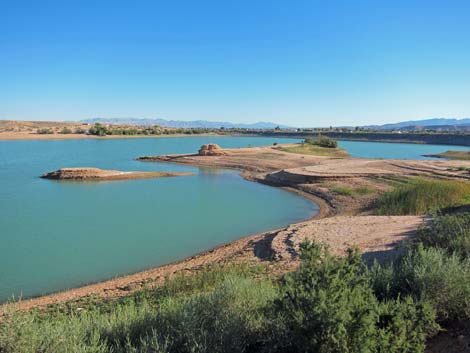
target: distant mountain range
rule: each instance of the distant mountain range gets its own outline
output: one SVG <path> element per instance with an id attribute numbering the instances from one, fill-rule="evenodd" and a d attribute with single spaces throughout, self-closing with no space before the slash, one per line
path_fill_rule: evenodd
<path id="1" fill-rule="evenodd" d="M 406 121 L 395 123 L 380 125 L 376 125 L 364 126 L 368 128 L 378 129 L 389 130 L 418 128 L 423 127 L 440 127 L 465 126 L 470 125 L 470 118 L 462 119 L 438 118 L 431 119 L 419 120 L 414 120 Z"/>
<path id="2" fill-rule="evenodd" d="M 216 122 L 203 120 L 189 121 L 157 119 L 133 118 L 92 118 L 83 120 L 80 122 L 89 123 L 96 123 L 122 125 L 134 125 L 145 126 L 158 125 L 163 127 L 182 128 L 236 128 L 259 129 L 273 129 L 279 126 L 281 128 L 290 128 L 287 126 L 269 122 L 258 122 L 250 124 L 223 122 Z"/>
<path id="3" fill-rule="evenodd" d="M 249 124 L 226 122 L 218 122 L 202 120 L 189 121 L 158 119 L 136 118 L 92 118 L 83 120 L 80 122 L 89 123 L 96 123 L 120 125 L 128 125 L 149 126 L 158 125 L 163 127 L 180 128 L 235 128 L 258 129 L 273 129 L 279 126 L 281 129 L 293 129 L 293 127 L 288 126 L 271 122 L 258 122 Z M 462 119 L 437 118 L 432 119 L 418 120 L 413 120 L 381 125 L 374 125 L 362 126 L 365 128 L 380 130 L 420 130 L 428 127 L 439 128 L 449 130 L 456 130 L 461 129 L 468 130 L 470 127 L 470 118 Z"/>

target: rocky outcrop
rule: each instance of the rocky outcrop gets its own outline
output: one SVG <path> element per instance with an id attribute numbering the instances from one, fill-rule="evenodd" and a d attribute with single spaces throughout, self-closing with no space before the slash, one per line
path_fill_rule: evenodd
<path id="1" fill-rule="evenodd" d="M 227 155 L 224 151 L 219 145 L 215 144 L 203 144 L 197 153 L 201 156 L 214 156 Z"/>
<path id="2" fill-rule="evenodd" d="M 43 174 L 41 178 L 60 180 L 74 180 L 81 181 L 92 180 L 96 181 L 105 180 L 120 180 L 133 179 L 152 178 L 171 177 L 188 175 L 192 175 L 192 173 L 175 172 L 150 172 L 128 171 L 104 170 L 97 168 L 85 167 L 83 168 L 64 168 L 51 172 Z"/>

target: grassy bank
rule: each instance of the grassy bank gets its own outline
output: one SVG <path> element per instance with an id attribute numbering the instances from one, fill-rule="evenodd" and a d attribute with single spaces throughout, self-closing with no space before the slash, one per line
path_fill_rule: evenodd
<path id="1" fill-rule="evenodd" d="M 367 186 L 351 187 L 339 185 L 335 185 L 331 186 L 331 191 L 339 195 L 354 197 L 358 197 L 374 193 L 374 189 L 370 187 Z"/>
<path id="2" fill-rule="evenodd" d="M 461 205 L 470 204 L 470 183 L 458 181 L 433 179 L 416 178 L 410 180 L 405 183 L 398 186 L 393 190 L 382 195 L 378 201 L 377 210 L 378 214 L 385 215 L 415 215 L 424 214 L 441 211 L 447 208 Z"/>
<path id="3" fill-rule="evenodd" d="M 322 147 L 310 144 L 303 143 L 305 144 L 300 144 L 292 146 L 278 147 L 281 151 L 300 154 L 313 155 L 321 156 L 332 157 L 344 158 L 350 155 L 344 150 L 340 148 L 334 148 Z"/>
<path id="4" fill-rule="evenodd" d="M 377 267 L 370 272 L 356 252 L 350 251 L 347 257 L 332 256 L 322 245 L 305 242 L 302 246 L 300 269 L 279 279 L 269 277 L 262 267 L 253 268 L 241 265 L 210 269 L 192 277 L 179 276 L 158 289 L 141 292 L 123 300 L 61 305 L 46 312 L 34 311 L 23 313 L 12 310 L 0 323 L 0 352 L 16 353 L 83 352 L 286 352 L 423 352 L 426 339 L 438 330 L 435 305 L 440 302 L 420 298 L 420 293 L 384 291 L 383 288 L 399 288 L 392 281 L 393 287 L 387 283 L 395 272 L 395 267 Z"/>

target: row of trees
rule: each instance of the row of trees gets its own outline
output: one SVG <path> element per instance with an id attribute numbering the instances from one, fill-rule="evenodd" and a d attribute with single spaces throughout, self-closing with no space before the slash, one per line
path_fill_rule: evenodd
<path id="1" fill-rule="evenodd" d="M 157 125 L 153 126 L 145 127 L 125 128 L 106 126 L 99 123 L 95 123 L 88 131 L 88 134 L 93 135 L 99 136 L 114 135 L 161 135 L 184 134 L 189 135 L 194 134 L 198 134 L 214 132 L 214 129 L 196 128 L 187 129 L 180 128 L 174 129 L 168 128 L 164 128 Z"/>

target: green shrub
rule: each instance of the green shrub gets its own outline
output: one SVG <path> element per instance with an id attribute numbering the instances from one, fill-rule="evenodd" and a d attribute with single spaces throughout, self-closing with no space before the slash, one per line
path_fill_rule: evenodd
<path id="1" fill-rule="evenodd" d="M 86 132 L 87 131 L 81 128 L 76 128 L 78 129 L 75 129 L 74 133 L 77 134 L 85 134 Z"/>
<path id="2" fill-rule="evenodd" d="M 360 195 L 366 195 L 374 192 L 374 189 L 370 187 L 366 186 L 361 186 L 357 188 L 354 191 Z"/>
<path id="3" fill-rule="evenodd" d="M 410 182 L 398 187 L 392 191 L 383 194 L 378 202 L 378 214 L 387 215 L 413 215 L 424 214 L 441 210 L 450 207 L 470 203 L 470 183 L 458 181 L 442 180 L 412 179 Z"/>
<path id="4" fill-rule="evenodd" d="M 281 286 L 280 298 L 275 301 L 275 317 L 272 321 L 275 326 L 272 335 L 274 343 L 269 344 L 271 352 L 322 352 L 326 353 L 347 352 L 422 352 L 424 348 L 424 341 L 427 335 L 435 330 L 434 312 L 429 305 L 416 303 L 409 297 L 404 303 L 397 299 L 381 304 L 374 295 L 369 276 L 364 263 L 357 253 L 351 251 L 346 258 L 333 257 L 318 244 L 304 243 L 301 247 L 301 266 L 299 270 L 286 276 Z"/>
<path id="5" fill-rule="evenodd" d="M 103 125 L 99 123 L 95 123 L 94 126 L 91 127 L 88 132 L 90 135 L 103 136 L 110 134 L 111 134 L 111 131 L 110 131 Z"/>
<path id="6" fill-rule="evenodd" d="M 412 243 L 415 246 L 422 243 L 424 247 L 432 247 L 444 249 L 450 254 L 456 253 L 466 258 L 470 258 L 470 213 L 466 213 L 462 214 L 439 216 L 434 218 L 418 230 L 416 237 L 413 238 Z"/>
<path id="7" fill-rule="evenodd" d="M 7 312 L 0 323 L 0 353 L 131 353 L 226 353 L 257 352 L 287 353 L 294 352 L 354 353 L 381 352 L 423 352 L 425 337 L 436 329 L 433 309 L 424 302 L 415 301 L 411 298 L 391 298 L 381 302 L 374 296 L 370 274 L 358 254 L 351 251 L 347 258 L 333 257 L 319 244 L 306 243 L 301 246 L 301 266 L 297 271 L 287 275 L 280 283 L 261 276 L 263 268 L 239 265 L 213 268 L 192 276 L 180 275 L 154 290 L 147 290 L 126 298 L 112 301 L 97 301 L 94 305 L 70 304 L 49 311 Z"/>
<path id="8" fill-rule="evenodd" d="M 371 271 L 372 282 L 376 294 L 379 299 L 386 299 L 402 297 L 407 295 L 411 296 L 416 300 L 429 302 L 436 310 L 439 320 L 465 320 L 470 319 L 470 260 L 463 260 L 457 255 L 449 255 L 443 249 L 426 249 L 420 246 L 416 249 L 410 251 L 392 264 L 383 266 L 375 264 Z"/>
<path id="9" fill-rule="evenodd" d="M 362 196 L 366 195 L 375 191 L 372 188 L 365 186 L 354 188 L 343 186 L 336 185 L 338 186 L 332 186 L 331 190 L 336 193 L 341 195 L 353 197 Z"/>
<path id="10" fill-rule="evenodd" d="M 48 128 L 42 128 L 37 130 L 37 134 L 54 134 L 54 131 L 52 129 Z"/>
<path id="11" fill-rule="evenodd" d="M 128 308 L 117 318 L 113 318 L 104 332 L 105 339 L 114 351 L 121 352 L 127 351 L 129 347 L 151 346 L 156 343 L 157 347 L 151 348 L 164 347 L 169 352 L 243 352 L 258 341 L 266 323 L 264 314 L 267 303 L 271 302 L 276 294 L 274 287 L 269 281 L 256 282 L 251 279 L 236 277 L 227 277 L 223 283 L 215 288 L 212 292 L 189 296 L 169 297 L 159 303 L 158 309 L 149 315 L 147 311 L 141 313 L 137 311 L 131 315 L 127 315 Z"/>
<path id="12" fill-rule="evenodd" d="M 98 331 L 94 327 L 94 319 L 96 315 L 85 313 L 82 315 L 70 316 L 62 314 L 58 314 L 52 319 L 43 319 L 38 313 L 32 312 L 24 313 L 16 311 L 9 311 L 2 319 L 0 326 L 0 352 L 11 353 L 54 353 L 65 352 L 96 353 L 107 352 L 105 343 L 101 341 Z"/>
<path id="13" fill-rule="evenodd" d="M 63 134 L 72 134 L 72 130 L 69 128 L 65 127 L 58 133 Z"/>
<path id="14" fill-rule="evenodd" d="M 330 189 L 337 194 L 345 196 L 349 196 L 352 197 L 357 195 L 354 189 L 350 188 L 351 187 L 339 186 L 334 186 Z"/>
<path id="15" fill-rule="evenodd" d="M 277 293 L 271 281 L 267 280 L 256 280 L 251 278 L 259 270 L 241 266 L 234 266 L 227 269 L 218 268 L 190 277 L 182 276 L 170 281 L 158 290 L 146 292 L 143 298 L 131 298 L 106 306 L 99 305 L 68 312 L 57 311 L 49 314 L 13 311 L 6 316 L 0 325 L 0 352 L 16 353 L 107 352 L 119 353 L 132 352 L 243 352 L 251 345 L 255 345 L 262 335 L 267 321 L 264 315 L 267 304 L 272 302 Z"/>
<path id="16" fill-rule="evenodd" d="M 339 147 L 337 141 L 333 139 L 323 135 L 319 135 L 315 138 L 309 137 L 304 140 L 304 143 L 309 144 L 316 145 L 321 147 L 330 148 L 335 148 Z"/>
<path id="17" fill-rule="evenodd" d="M 431 305 L 425 302 L 416 302 L 410 297 L 406 297 L 405 300 L 396 299 L 382 302 L 378 305 L 378 315 L 376 335 L 376 348 L 373 352 L 381 352 L 385 353 L 398 352 L 402 353 L 407 352 L 423 352 L 425 348 L 425 341 L 427 337 L 437 332 L 439 328 L 435 321 L 435 310 Z"/>

